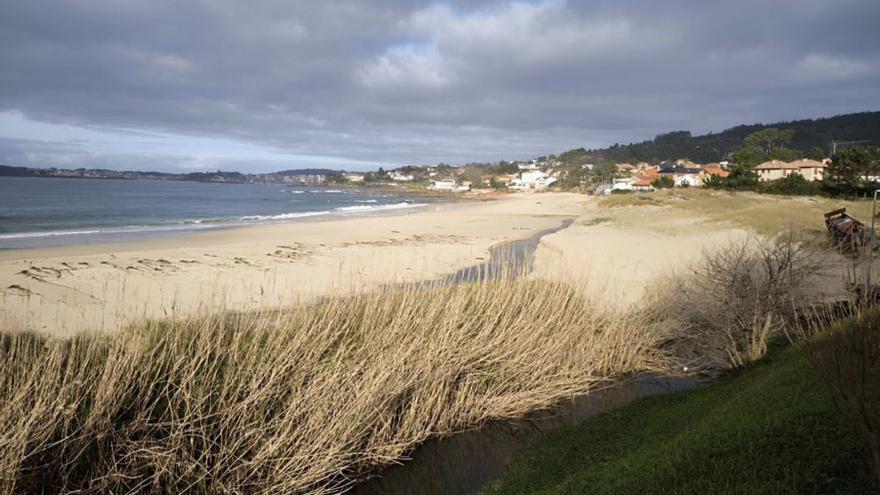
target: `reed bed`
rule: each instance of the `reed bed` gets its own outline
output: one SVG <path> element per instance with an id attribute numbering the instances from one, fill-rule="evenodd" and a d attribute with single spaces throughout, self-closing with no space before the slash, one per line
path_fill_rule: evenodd
<path id="1" fill-rule="evenodd" d="M 196 318 L 142 322 L 113 334 L 82 334 L 65 338 L 23 333 L 0 333 L 0 493 L 182 493 L 340 493 L 381 467 L 397 461 L 426 439 L 476 427 L 487 420 L 516 417 L 606 384 L 611 377 L 663 366 L 656 335 L 635 317 L 608 314 L 590 305 L 582 293 L 564 284 L 522 279 L 410 288 L 359 294 L 271 312 L 208 315 Z"/>

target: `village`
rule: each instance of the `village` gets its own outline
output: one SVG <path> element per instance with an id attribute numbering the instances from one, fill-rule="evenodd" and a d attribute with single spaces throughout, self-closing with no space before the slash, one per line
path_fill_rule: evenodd
<path id="1" fill-rule="evenodd" d="M 565 167 L 559 160 L 542 158 L 512 162 L 497 162 L 492 164 L 455 167 L 445 165 L 427 166 L 408 166 L 388 171 L 360 173 L 348 172 L 327 180 L 352 185 L 390 185 L 412 189 L 421 188 L 436 192 L 463 192 L 484 193 L 496 191 L 524 192 L 540 192 L 552 189 L 578 189 L 596 195 L 604 195 L 633 192 L 649 192 L 659 189 L 677 187 L 702 187 L 714 177 L 723 179 L 729 176 L 731 163 L 727 161 L 700 164 L 685 158 L 653 164 L 647 162 L 631 163 L 627 162 L 605 165 L 605 173 L 595 173 L 596 165 L 589 163 Z M 831 159 L 816 160 L 804 158 L 792 161 L 769 160 L 750 168 L 760 182 L 770 182 L 785 178 L 792 174 L 800 174 L 806 181 L 821 181 Z M 579 180 L 567 180 L 576 172 Z"/>

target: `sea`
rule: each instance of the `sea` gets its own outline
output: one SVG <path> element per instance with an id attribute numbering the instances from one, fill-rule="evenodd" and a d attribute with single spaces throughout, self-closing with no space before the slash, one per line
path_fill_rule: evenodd
<path id="1" fill-rule="evenodd" d="M 207 183 L 175 181 L 10 177 L 0 177 L 0 249 L 12 249 L 126 241 L 178 235 L 206 230 L 311 219 L 340 217 L 424 207 L 428 204 L 424 197 L 390 194 L 373 194 L 363 190 L 308 186 L 289 186 L 281 184 L 251 184 Z"/>

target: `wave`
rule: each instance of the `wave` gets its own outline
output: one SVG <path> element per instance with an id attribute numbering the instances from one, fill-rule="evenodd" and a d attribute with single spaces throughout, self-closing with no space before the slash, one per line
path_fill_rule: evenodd
<path id="1" fill-rule="evenodd" d="M 330 211 L 314 211 L 310 212 L 287 213 L 272 215 L 252 215 L 240 217 L 240 220 L 245 221 L 255 221 L 278 220 L 299 218 L 324 215 L 327 215 L 331 213 Z"/>
<path id="2" fill-rule="evenodd" d="M 389 210 L 400 209 L 415 208 L 425 206 L 425 204 L 417 203 L 393 203 L 395 204 L 375 205 L 360 205 L 341 207 L 335 209 L 335 211 L 345 213 L 356 213 L 372 211 Z"/>
<path id="3" fill-rule="evenodd" d="M 155 225 L 134 225 L 115 227 L 84 230 L 33 231 L 4 234 L 0 234 L 0 240 L 55 237 L 67 236 L 105 234 L 104 235 L 167 231 L 209 229 L 217 226 L 207 225 L 202 225 L 202 220 L 190 220 L 173 224 Z"/>
<path id="4" fill-rule="evenodd" d="M 379 201 L 374 199 L 369 199 L 367 200 L 355 200 L 356 203 L 376 203 Z"/>
<path id="5" fill-rule="evenodd" d="M 333 210 L 294 212 L 266 215 L 249 215 L 236 218 L 219 218 L 187 219 L 170 223 L 151 225 L 131 225 L 114 227 L 45 231 L 35 231 L 0 234 L 0 240 L 9 240 L 35 238 L 46 238 L 70 236 L 117 235 L 170 231 L 187 231 L 211 229 L 240 226 L 261 222 L 288 220 L 336 214 L 345 215 L 379 211 L 416 208 L 426 204 L 401 202 L 390 204 L 361 204 L 338 207 Z M 360 203 L 373 203 L 377 200 L 357 200 Z"/>

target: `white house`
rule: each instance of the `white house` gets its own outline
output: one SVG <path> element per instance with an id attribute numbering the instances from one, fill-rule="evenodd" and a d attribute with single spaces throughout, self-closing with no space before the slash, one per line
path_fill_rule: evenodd
<path id="1" fill-rule="evenodd" d="M 455 190 L 457 185 L 454 180 L 443 179 L 441 180 L 434 180 L 432 186 L 429 187 L 434 190 L 441 190 L 450 191 Z"/>
<path id="2" fill-rule="evenodd" d="M 544 190 L 557 181 L 557 178 L 553 177 L 546 177 L 538 179 L 534 182 L 534 189 L 537 191 Z"/>
<path id="3" fill-rule="evenodd" d="M 615 190 L 629 191 L 633 190 L 632 179 L 627 177 L 628 178 L 619 178 L 615 179 L 612 185 L 609 190 L 609 192 Z"/>
<path id="4" fill-rule="evenodd" d="M 396 171 L 394 171 L 389 174 L 393 181 L 408 182 L 414 180 L 414 176 L 410 174 L 406 174 Z"/>
<path id="5" fill-rule="evenodd" d="M 701 178 L 702 168 L 690 167 L 666 166 L 668 167 L 662 167 L 659 171 L 659 175 L 672 178 L 675 186 L 682 187 L 682 186 L 699 187 L 703 185 Z"/>
<path id="6" fill-rule="evenodd" d="M 703 185 L 701 180 L 699 178 L 699 174 L 693 173 L 684 173 L 682 174 L 675 174 L 674 179 L 675 185 L 679 187 L 698 187 Z"/>
<path id="7" fill-rule="evenodd" d="M 350 182 L 358 183 L 359 182 L 363 182 L 365 177 L 363 174 L 349 173 L 347 173 L 343 175 L 344 179 Z"/>
<path id="8" fill-rule="evenodd" d="M 523 170 L 519 175 L 519 177 L 511 180 L 508 186 L 511 189 L 522 190 L 545 188 L 557 180 L 549 178 L 547 174 L 539 170 Z M 537 186 L 540 180 L 541 185 Z"/>

